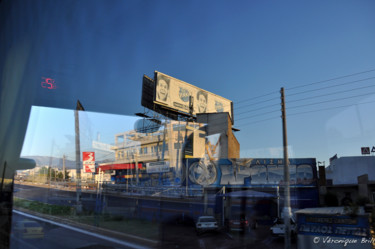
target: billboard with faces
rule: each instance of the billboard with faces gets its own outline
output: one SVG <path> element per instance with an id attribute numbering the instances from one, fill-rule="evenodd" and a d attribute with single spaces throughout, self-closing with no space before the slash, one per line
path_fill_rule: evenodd
<path id="1" fill-rule="evenodd" d="M 205 113 L 228 112 L 233 121 L 233 106 L 232 101 L 212 93 L 199 88 L 195 86 L 157 71 L 155 71 L 155 86 L 154 103 L 178 112 L 189 113 L 193 115 L 200 113 Z"/>

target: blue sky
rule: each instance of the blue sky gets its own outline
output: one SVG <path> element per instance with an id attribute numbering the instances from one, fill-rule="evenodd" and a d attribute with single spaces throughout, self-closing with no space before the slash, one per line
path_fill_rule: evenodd
<path id="1" fill-rule="evenodd" d="M 236 135 L 241 145 L 241 157 L 281 157 L 282 131 L 280 115 L 280 87 L 286 88 L 288 137 L 291 157 L 314 157 L 328 164 L 328 158 L 337 153 L 339 157 L 360 155 L 360 146 L 375 146 L 375 122 L 372 113 L 375 106 L 374 79 L 364 80 L 375 76 L 375 71 L 311 85 L 307 84 L 375 69 L 375 1 L 148 1 L 65 1 L 61 2 L 40 2 L 29 8 L 13 10 L 15 16 L 23 16 L 18 33 L 13 31 L 11 41 L 16 42 L 23 37 L 22 29 L 34 43 L 34 52 L 39 58 L 34 81 L 39 84 L 39 77 L 53 77 L 59 85 L 55 92 L 37 91 L 34 105 L 71 109 L 75 107 L 75 103 L 78 98 L 89 112 L 110 113 L 127 117 L 144 110 L 140 104 L 143 73 L 150 76 L 157 70 L 234 101 L 235 127 L 241 130 Z M 51 112 L 40 108 L 37 121 L 30 122 L 28 134 L 23 154 L 41 154 L 50 155 L 52 140 L 59 145 L 62 153 L 75 127 L 67 128 L 73 117 L 71 111 Z M 89 132 L 93 138 L 100 132 L 104 140 L 111 143 L 119 129 L 128 127 L 113 124 L 108 116 L 102 117 L 87 117 L 93 125 Z M 58 117 L 69 117 L 59 123 Z M 30 120 L 36 120 L 34 110 Z"/>

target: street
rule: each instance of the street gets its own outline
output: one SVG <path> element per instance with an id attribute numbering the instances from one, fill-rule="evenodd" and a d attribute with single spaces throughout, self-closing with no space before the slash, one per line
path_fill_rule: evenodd
<path id="1" fill-rule="evenodd" d="M 11 244 L 11 249 L 52 249 L 50 248 L 59 249 L 93 249 L 97 248 L 106 249 L 114 249 L 137 248 L 145 248 L 130 242 L 120 241 L 117 239 L 89 232 L 76 228 L 61 224 L 52 224 L 56 222 L 44 221 L 40 219 L 35 219 L 28 215 L 26 216 L 19 212 L 14 212 L 13 211 Z M 32 220 L 38 223 L 44 229 L 44 237 L 39 239 L 28 239 L 22 238 L 21 231 L 16 231 L 14 230 L 16 223 L 25 220 Z"/>
<path id="2" fill-rule="evenodd" d="M 237 248 L 249 248 L 266 249 L 270 248 L 275 249 L 280 249 L 284 248 L 284 242 L 283 238 L 275 238 L 270 235 L 270 226 L 260 226 L 255 230 L 250 230 L 249 232 L 243 233 L 236 231 L 229 232 L 224 230 L 222 230 L 215 232 L 209 232 L 199 235 L 196 234 L 194 227 L 190 224 L 173 224 L 170 223 L 161 225 L 160 234 L 160 241 L 159 248 L 190 248 L 211 249 L 218 248 L 222 249 Z M 296 243 L 292 243 L 291 249 L 296 249 Z"/>
<path id="3" fill-rule="evenodd" d="M 214 248 L 255 248 L 267 248 L 278 249 L 284 248 L 284 242 L 282 238 L 275 238 L 270 235 L 270 225 L 259 225 L 257 229 L 248 231 L 245 233 L 234 231 L 230 232 L 222 229 L 216 232 L 209 232 L 198 235 L 196 235 L 193 218 L 186 222 L 182 223 L 172 219 L 159 223 L 159 235 L 156 248 L 199 248 L 203 249 Z M 16 234 L 13 234 L 11 248 L 13 249 L 20 248 L 24 249 L 33 248 L 48 249 L 52 248 L 56 249 L 63 248 L 105 248 L 129 248 L 125 244 L 132 241 L 122 240 L 125 245 L 116 243 L 110 240 L 104 240 L 92 235 L 77 232 L 65 227 L 54 225 L 48 222 L 38 220 L 39 224 L 44 228 L 45 234 L 44 238 L 39 240 L 26 240 L 17 238 Z M 74 196 L 74 192 L 65 191 L 34 186 L 21 185 L 15 184 L 15 197 L 30 199 L 49 203 L 71 205 L 75 203 Z M 14 212 L 12 229 L 18 220 L 29 219 Z M 94 199 L 93 194 L 86 193 L 82 193 L 87 200 L 87 203 L 93 203 L 90 198 Z M 116 206 L 126 205 L 125 203 L 121 204 L 122 198 L 116 198 Z M 292 245 L 292 249 L 296 248 L 295 241 Z"/>

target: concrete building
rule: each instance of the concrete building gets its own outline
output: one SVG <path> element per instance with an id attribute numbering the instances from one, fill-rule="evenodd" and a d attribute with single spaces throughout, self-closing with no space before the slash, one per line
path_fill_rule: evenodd
<path id="1" fill-rule="evenodd" d="M 346 184 L 358 184 L 357 177 L 366 174 L 368 175 L 368 181 L 375 181 L 375 156 L 354 156 L 352 157 L 342 157 L 331 160 L 330 165 L 326 169 L 326 177 L 329 182 L 331 180 L 333 185 Z"/>
<path id="2" fill-rule="evenodd" d="M 233 132 L 232 124 L 233 125 L 231 118 L 228 113 L 224 112 L 222 113 L 211 113 L 197 114 L 197 122 L 206 124 L 205 129 L 207 136 L 220 135 L 220 158 L 240 158 L 240 145 Z"/>
<path id="3" fill-rule="evenodd" d="M 136 130 L 126 131 L 115 135 L 115 146 L 112 147 L 115 153 L 115 161 L 110 163 L 104 163 L 99 165 L 100 169 L 107 173 L 115 171 L 122 170 L 121 178 L 133 178 L 137 177 L 136 171 L 159 173 L 173 172 L 178 177 L 183 176 L 184 160 L 191 158 L 206 158 L 212 160 L 216 160 L 222 158 L 239 158 L 240 146 L 232 131 L 232 122 L 228 113 L 209 113 L 205 114 L 198 114 L 196 122 L 168 120 L 158 129 L 151 132 L 140 132 Z M 156 162 L 158 165 L 156 170 Z"/>
<path id="4" fill-rule="evenodd" d="M 338 158 L 335 156 L 330 162 L 329 166 L 325 168 L 319 166 L 321 203 L 324 204 L 322 200 L 324 196 L 327 192 L 333 193 L 336 195 L 340 205 L 345 205 L 343 200 L 348 199 L 354 202 L 362 198 L 367 198 L 371 202 L 375 202 L 375 156 L 364 156 L 342 157 Z"/>
<path id="5" fill-rule="evenodd" d="M 85 173 L 83 169 L 79 170 L 81 171 L 80 176 L 81 174 L 81 181 L 92 181 L 96 178 L 95 177 L 92 173 Z M 77 181 L 77 174 L 76 169 L 71 169 L 67 170 L 68 174 L 69 174 L 70 180 L 74 182 Z"/>

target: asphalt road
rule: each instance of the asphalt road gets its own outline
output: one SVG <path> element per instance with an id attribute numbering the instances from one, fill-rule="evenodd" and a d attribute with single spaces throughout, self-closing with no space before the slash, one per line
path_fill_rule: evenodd
<path id="1" fill-rule="evenodd" d="M 42 219 L 36 217 L 34 218 L 26 214 L 26 216 L 14 211 L 12 221 L 12 232 L 10 249 L 116 249 L 139 248 L 144 248 L 131 242 L 122 241 L 112 238 L 80 229 Z M 13 229 L 18 221 L 22 221 L 23 220 L 32 220 L 38 222 L 43 227 L 44 233 L 44 238 L 40 239 L 23 239 L 20 235 L 21 232 L 17 232 Z"/>
<path id="2" fill-rule="evenodd" d="M 159 242 L 156 248 L 198 248 L 202 249 L 217 248 L 235 248 L 280 249 L 284 248 L 284 242 L 282 238 L 275 238 L 270 235 L 270 226 L 260 226 L 255 230 L 251 230 L 247 233 L 231 232 L 221 230 L 217 232 L 207 233 L 197 235 L 194 228 L 194 224 L 177 224 L 173 221 L 161 223 L 159 229 Z M 18 248 L 26 249 L 30 248 L 37 249 L 49 248 L 55 249 L 64 248 L 91 249 L 101 248 L 105 249 L 110 248 L 129 248 L 115 243 L 111 243 L 107 240 L 101 240 L 95 237 L 77 232 L 71 230 L 60 226 L 52 225 L 47 222 L 42 222 L 43 227 L 45 227 L 46 234 L 44 239 L 39 241 L 30 240 L 24 241 L 13 241 L 11 249 Z M 16 192 L 13 194 L 17 197 L 40 201 L 52 204 L 75 205 L 75 193 L 71 192 L 34 186 L 30 186 L 15 184 Z M 95 205 L 95 194 L 83 193 L 82 196 L 87 205 Z M 120 206 L 126 204 L 121 204 L 121 198 L 117 198 L 112 204 Z M 13 222 L 23 218 L 16 214 L 13 218 Z M 292 243 L 292 249 L 296 249 L 296 243 Z M 123 241 L 127 243 L 132 241 Z"/>
<path id="3" fill-rule="evenodd" d="M 251 230 L 245 233 L 234 231 L 230 232 L 223 230 L 213 232 L 209 232 L 198 235 L 196 233 L 194 227 L 188 224 L 183 225 L 179 224 L 168 223 L 162 225 L 160 229 L 160 242 L 159 247 L 160 249 L 184 248 L 217 249 L 238 249 L 242 248 L 271 249 L 284 249 L 284 242 L 283 238 L 275 238 L 270 235 L 270 226 L 260 226 L 255 230 Z M 292 243 L 291 249 L 296 249 L 296 243 Z"/>

